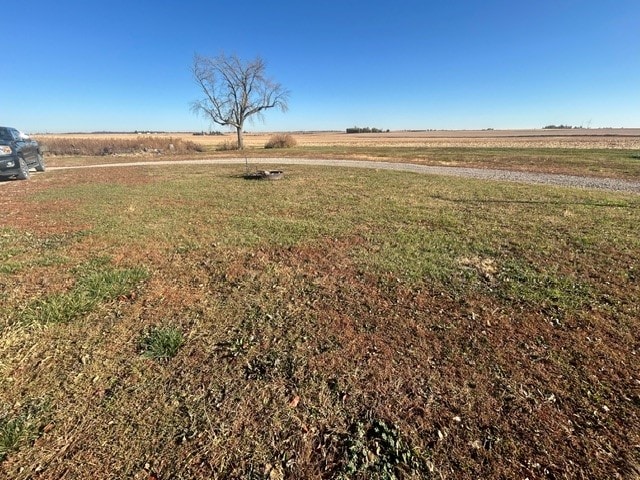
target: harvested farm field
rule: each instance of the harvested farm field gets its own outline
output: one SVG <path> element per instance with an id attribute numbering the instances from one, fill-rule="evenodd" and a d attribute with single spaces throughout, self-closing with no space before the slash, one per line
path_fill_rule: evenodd
<path id="1" fill-rule="evenodd" d="M 400 131 L 377 133 L 348 134 L 343 132 L 304 132 L 294 135 L 302 145 L 317 146 L 336 145 L 367 146 L 458 147 L 493 148 L 503 147 L 508 148 L 589 148 L 604 149 L 609 148 L 640 149 L 640 129 L 548 129 L 540 130 L 468 130 Z M 250 134 L 247 138 L 255 145 L 262 145 L 265 134 Z"/>
<path id="2" fill-rule="evenodd" d="M 168 165 L 53 170 L 34 174 L 29 182 L 11 181 L 1 183 L 0 266 L 0 477 L 16 479 L 103 478 L 176 479 L 314 479 L 637 478 L 640 474 L 640 422 L 639 311 L 640 195 L 635 194 L 379 170 L 288 164 L 284 179 L 274 182 L 244 181 L 244 165 L 188 165 L 179 151 Z M 600 175 L 634 179 L 633 150 L 622 150 Z M 105 164 L 105 157 L 50 156 L 48 166 Z M 459 157 L 461 163 L 472 166 L 475 147 Z M 568 158 L 558 154 L 552 164 L 561 171 Z"/>
<path id="3" fill-rule="evenodd" d="M 48 151 L 48 161 L 51 166 L 66 166 L 166 159 L 177 161 L 199 159 L 237 158 L 241 152 L 244 158 L 268 157 L 272 158 L 345 159 L 408 163 L 423 165 L 497 169 L 526 172 L 549 173 L 640 180 L 640 129 L 574 129 L 542 130 L 468 131 L 436 131 L 348 134 L 341 132 L 290 132 L 294 145 L 287 148 L 264 148 L 276 134 L 266 133 L 245 133 L 245 150 L 238 152 L 234 147 L 235 134 L 211 135 L 195 135 L 188 133 L 144 134 L 84 134 L 42 135 L 36 136 Z"/>
<path id="4" fill-rule="evenodd" d="M 498 147 L 513 148 L 553 148 L 640 149 L 640 129 L 610 129 L 554 129 L 522 130 L 444 130 L 422 131 L 393 131 L 389 132 L 349 134 L 335 131 L 317 132 L 290 132 L 301 146 L 368 146 L 459 147 L 494 148 Z M 191 141 L 208 147 L 217 146 L 235 139 L 235 133 L 228 132 L 217 135 L 197 135 L 183 133 L 132 134 L 122 133 L 118 134 L 104 133 L 53 134 L 37 135 L 41 140 L 50 139 L 66 139 L 71 138 L 83 140 L 106 139 L 127 140 L 164 137 L 169 137 L 179 141 Z M 245 146 L 254 148 L 263 147 L 270 137 L 279 133 L 258 133 L 246 132 L 245 137 Z"/>

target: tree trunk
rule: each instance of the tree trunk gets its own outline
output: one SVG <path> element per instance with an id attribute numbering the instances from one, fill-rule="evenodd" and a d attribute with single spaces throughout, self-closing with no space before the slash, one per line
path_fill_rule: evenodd
<path id="1" fill-rule="evenodd" d="M 238 148 L 239 150 L 243 150 L 244 148 L 242 126 L 238 126 L 240 127 L 236 127 L 237 131 L 237 136 Z"/>

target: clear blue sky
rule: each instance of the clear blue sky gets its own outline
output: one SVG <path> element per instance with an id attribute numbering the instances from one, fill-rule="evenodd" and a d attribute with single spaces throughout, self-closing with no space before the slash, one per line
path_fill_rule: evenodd
<path id="1" fill-rule="evenodd" d="M 250 60 L 259 55 L 268 63 L 268 74 L 291 91 L 289 113 L 268 112 L 265 122 L 246 126 L 249 131 L 344 129 L 353 125 L 396 129 L 538 128 L 551 123 L 604 127 L 640 127 L 640 0 L 510 0 L 282 1 L 108 0 L 97 2 L 82 0 L 22 0 L 2 3 L 2 29 L 5 48 L 0 68 L 0 123 L 32 132 L 56 132 L 110 130 L 207 130 L 210 123 L 190 112 L 190 103 L 201 96 L 190 72 L 194 54 L 213 56 L 225 51 Z"/>

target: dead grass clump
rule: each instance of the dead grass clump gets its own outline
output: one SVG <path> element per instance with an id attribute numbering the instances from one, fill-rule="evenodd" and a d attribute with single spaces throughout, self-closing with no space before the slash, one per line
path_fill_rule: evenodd
<path id="1" fill-rule="evenodd" d="M 476 270 L 485 280 L 489 281 L 493 281 L 498 270 L 494 260 L 490 258 L 481 258 L 477 256 L 474 256 L 470 258 L 459 258 L 459 264 L 464 267 L 468 267 Z"/>
<path id="2" fill-rule="evenodd" d="M 138 136 L 134 138 L 101 138 L 47 137 L 39 140 L 44 149 L 49 155 L 72 156 L 94 156 L 117 155 L 179 153 L 201 152 L 205 150 L 202 145 L 192 141 L 170 137 Z"/>
<path id="3" fill-rule="evenodd" d="M 289 134 L 278 134 L 271 136 L 265 145 L 265 149 L 280 148 L 291 148 L 297 145 L 297 142 L 293 136 Z"/>

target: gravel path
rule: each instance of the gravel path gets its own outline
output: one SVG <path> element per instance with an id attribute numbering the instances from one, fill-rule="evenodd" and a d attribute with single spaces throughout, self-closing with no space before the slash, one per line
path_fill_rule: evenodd
<path id="1" fill-rule="evenodd" d="M 354 160 L 310 159 L 302 158 L 250 158 L 249 163 L 252 168 L 258 165 L 302 165 L 362 168 L 385 170 L 404 171 L 425 174 L 463 177 L 489 180 L 574 187 L 621 192 L 640 193 L 640 182 L 606 178 L 586 177 L 570 175 L 524 172 L 491 169 L 419 165 L 408 163 L 400 163 Z M 221 159 L 186 160 L 182 161 L 150 161 L 93 165 L 60 167 L 49 167 L 48 170 L 61 170 L 91 168 L 106 168 L 184 164 L 199 165 L 212 165 L 245 164 L 245 158 L 227 158 Z"/>

